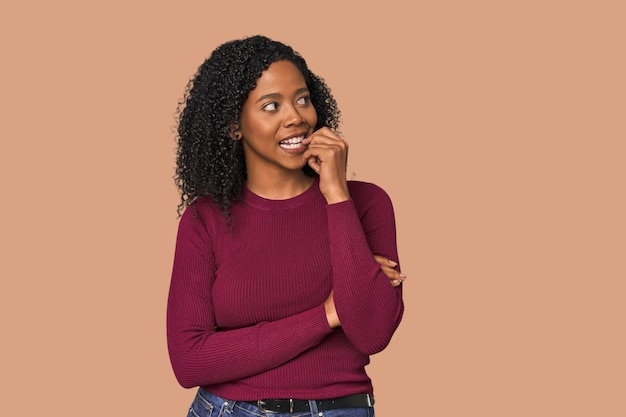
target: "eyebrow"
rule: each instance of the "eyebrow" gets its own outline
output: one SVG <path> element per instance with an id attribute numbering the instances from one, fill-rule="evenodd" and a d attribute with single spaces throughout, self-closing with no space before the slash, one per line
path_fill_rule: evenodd
<path id="1" fill-rule="evenodd" d="M 279 93 L 270 93 L 268 94 L 263 95 L 255 102 L 259 103 L 258 102 L 271 98 L 279 98 L 283 96 Z M 309 92 L 309 90 L 307 87 L 303 87 L 301 88 L 300 88 L 295 91 L 295 95 L 301 94 L 302 93 Z"/>

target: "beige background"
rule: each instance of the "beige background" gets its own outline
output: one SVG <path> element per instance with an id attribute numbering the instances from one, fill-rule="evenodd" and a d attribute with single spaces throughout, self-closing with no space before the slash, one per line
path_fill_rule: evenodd
<path id="1" fill-rule="evenodd" d="M 357 179 L 375 182 L 387 189 L 396 206 L 402 268 L 408 275 L 405 318 L 389 349 L 374 357 L 370 368 L 378 400 L 377 416 L 626 416 L 625 306 L 626 250 L 625 195 L 625 11 L 621 1 L 448 1 L 416 2 L 389 0 L 381 2 L 215 2 L 205 1 L 13 2 L 0 6 L 2 120 L 0 237 L 1 415 L 184 416 L 194 392 L 178 387 L 170 368 L 165 344 L 164 313 L 175 236 L 177 193 L 172 181 L 174 158 L 173 113 L 187 81 L 207 54 L 221 42 L 259 32 L 291 44 L 330 85 L 344 113 L 343 131 L 351 146 L 351 167 Z"/>

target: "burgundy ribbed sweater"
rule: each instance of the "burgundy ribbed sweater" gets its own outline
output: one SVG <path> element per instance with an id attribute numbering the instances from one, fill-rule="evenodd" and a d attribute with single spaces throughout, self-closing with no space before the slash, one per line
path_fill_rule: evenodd
<path id="1" fill-rule="evenodd" d="M 287 200 L 268 200 L 254 194 L 245 187 L 242 200 L 231 206 L 231 230 L 218 207 L 207 198 L 200 199 L 184 212 L 179 225 L 167 313 L 168 344 L 172 366 L 179 383 L 185 387 L 203 386 L 206 390 L 232 400 L 252 400 L 264 398 L 289 398 L 322 399 L 357 393 L 373 393 L 373 388 L 364 368 L 369 362 L 369 355 L 379 352 L 387 346 L 402 317 L 403 307 L 401 287 L 393 288 L 372 255 L 379 254 L 397 261 L 395 221 L 391 201 L 382 189 L 372 184 L 349 181 L 350 200 L 328 206 L 319 189 L 319 179 L 313 185 L 301 195 Z M 341 327 L 334 330 L 329 328 L 323 304 L 332 289 Z"/>

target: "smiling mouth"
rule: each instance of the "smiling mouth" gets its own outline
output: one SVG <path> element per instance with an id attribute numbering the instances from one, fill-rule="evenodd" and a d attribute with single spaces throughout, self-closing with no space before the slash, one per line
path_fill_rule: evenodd
<path id="1" fill-rule="evenodd" d="M 305 138 L 305 134 L 301 136 L 295 137 L 284 140 L 279 142 L 279 146 L 284 149 L 296 149 L 302 146 L 302 142 Z"/>

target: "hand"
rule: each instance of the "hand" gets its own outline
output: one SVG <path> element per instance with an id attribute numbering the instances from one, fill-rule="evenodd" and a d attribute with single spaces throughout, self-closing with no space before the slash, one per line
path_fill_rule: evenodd
<path id="1" fill-rule="evenodd" d="M 339 318 L 336 311 L 333 295 L 333 291 L 331 290 L 330 294 L 324 304 L 326 312 L 326 317 L 330 327 L 333 328 L 340 327 L 341 325 Z"/>
<path id="2" fill-rule="evenodd" d="M 388 278 L 392 287 L 397 287 L 406 279 L 406 275 L 400 273 L 394 269 L 397 264 L 396 262 L 379 255 L 374 255 L 375 260 L 380 264 L 383 271 Z M 330 327 L 333 329 L 342 325 L 337 314 L 334 302 L 332 289 L 324 304 L 326 313 L 326 317 Z"/>
<path id="3" fill-rule="evenodd" d="M 303 162 L 309 165 L 314 171 L 320 175 L 320 190 L 329 204 L 337 203 L 348 200 L 350 196 L 348 191 L 346 170 L 347 164 L 348 145 L 345 141 L 327 127 L 324 127 L 314 132 L 302 142 L 309 147 L 303 154 Z"/>
<path id="4" fill-rule="evenodd" d="M 388 278 L 392 286 L 395 287 L 399 286 L 406 278 L 406 275 L 400 273 L 394 269 L 397 263 L 384 257 L 378 255 L 374 255 L 375 259 L 381 266 L 382 270 Z"/>

